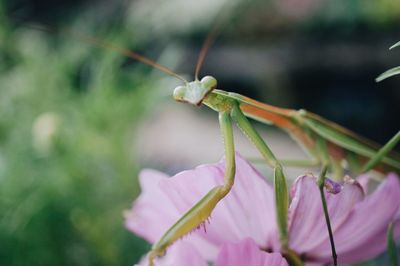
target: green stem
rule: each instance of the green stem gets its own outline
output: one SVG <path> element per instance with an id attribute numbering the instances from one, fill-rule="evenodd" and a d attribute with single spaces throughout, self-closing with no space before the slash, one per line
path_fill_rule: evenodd
<path id="1" fill-rule="evenodd" d="M 396 135 L 391 138 L 378 152 L 366 163 L 362 169 L 362 173 L 366 172 L 372 169 L 389 153 L 396 145 L 400 140 L 400 130 Z"/>
<path id="2" fill-rule="evenodd" d="M 337 257 L 334 240 L 331 224 L 328 211 L 325 195 L 324 191 L 325 177 L 328 168 L 329 167 L 325 165 L 322 169 L 320 175 L 318 179 L 318 183 L 320 194 L 321 200 L 322 202 L 325 219 L 328 231 L 331 248 L 332 255 L 333 261 L 334 266 L 337 266 Z"/>
<path id="3" fill-rule="evenodd" d="M 398 262 L 397 253 L 396 244 L 393 238 L 393 223 L 390 223 L 388 227 L 387 234 L 388 256 L 389 255 L 390 266 L 398 266 Z"/>

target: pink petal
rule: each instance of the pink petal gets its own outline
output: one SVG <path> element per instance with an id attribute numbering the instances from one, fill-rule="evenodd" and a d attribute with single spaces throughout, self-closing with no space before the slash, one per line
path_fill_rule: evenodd
<path id="1" fill-rule="evenodd" d="M 335 242 L 337 249 L 339 263 L 350 263 L 362 260 L 367 260 L 377 255 L 386 249 L 386 233 L 388 224 L 395 219 L 400 207 L 400 181 L 397 175 L 392 173 L 387 176 L 384 182 L 382 182 L 375 192 L 368 196 L 361 202 L 355 205 L 352 211 L 342 225 L 334 232 Z M 320 255 L 329 256 L 321 245 L 318 250 L 314 250 Z M 398 225 L 395 229 L 395 239 L 400 236 Z"/>
<path id="2" fill-rule="evenodd" d="M 290 246 L 300 254 L 304 254 L 314 256 L 314 249 L 318 248 L 321 244 L 329 243 L 329 238 L 324 216 L 322 204 L 318 187 L 316 183 L 316 178 L 312 176 L 301 176 L 296 181 L 292 190 L 293 198 L 289 210 L 289 226 Z M 345 220 L 355 204 L 359 202 L 363 199 L 364 195 L 362 188 L 356 181 L 345 183 L 339 193 L 333 194 L 325 192 L 329 214 L 333 230 L 339 227 Z"/>
<path id="3" fill-rule="evenodd" d="M 273 194 L 272 188 L 256 170 L 237 154 L 236 159 L 236 179 L 231 193 L 218 204 L 211 216 L 210 222 L 206 224 L 206 232 L 198 230 L 189 236 L 192 244 L 208 259 L 215 259 L 217 252 L 217 246 L 242 239 L 248 237 L 252 237 L 258 245 L 267 248 L 272 246 L 273 238 L 269 236 L 275 231 L 275 216 Z M 171 178 L 154 171 L 143 172 L 140 177 L 143 192 L 134 204 L 133 208 L 127 215 L 126 225 L 129 229 L 153 243 L 185 212 L 189 209 L 213 187 L 223 183 L 223 176 L 225 169 L 223 160 L 217 164 L 200 166 L 193 170 L 185 171 L 178 174 Z"/>
<path id="4" fill-rule="evenodd" d="M 256 243 L 250 237 L 235 244 L 232 243 L 224 244 L 220 252 L 216 261 L 215 266 L 241 266 L 245 265 L 258 266 L 286 266 L 288 265 L 286 261 L 280 253 L 268 253 L 264 251 L 260 250 Z"/>
<path id="5" fill-rule="evenodd" d="M 305 262 L 305 266 L 321 266 L 326 265 L 326 263 L 316 262 Z"/>
<path id="6" fill-rule="evenodd" d="M 151 243 L 158 241 L 167 230 L 180 218 L 184 211 L 179 210 L 167 194 L 162 189 L 165 183 L 170 183 L 173 185 L 174 180 L 163 173 L 153 170 L 143 170 L 139 175 L 139 180 L 142 191 L 141 195 L 135 201 L 131 210 L 125 213 L 125 224 L 127 228 Z M 215 257 L 217 253 L 217 247 L 213 245 L 208 241 L 197 235 L 192 234 L 187 237 L 195 245 L 201 248 L 202 252 L 208 256 Z"/>
<path id="7" fill-rule="evenodd" d="M 370 179 L 370 175 L 366 174 L 365 174 L 358 176 L 356 180 L 360 184 L 363 189 L 365 194 L 369 193 L 368 192 L 368 187 Z"/>
<path id="8" fill-rule="evenodd" d="M 156 266 L 189 266 L 187 265 L 196 266 L 208 266 L 206 261 L 197 250 L 195 247 L 186 241 L 180 241 L 174 244 L 168 251 L 164 257 L 158 258 L 154 261 Z M 148 260 L 145 256 L 138 265 L 137 263 L 136 266 L 148 266 Z"/>
<path id="9" fill-rule="evenodd" d="M 125 224 L 127 228 L 151 243 L 156 242 L 168 228 L 170 226 L 179 218 L 179 212 L 165 194 L 160 191 L 159 186 L 162 181 L 168 178 L 168 176 L 160 172 L 153 170 L 143 170 L 139 175 L 139 180 L 142 192 L 135 202 L 132 209 L 125 213 Z"/>
<path id="10" fill-rule="evenodd" d="M 261 246 L 268 246 L 267 240 L 275 229 L 275 216 L 273 196 L 273 192 L 271 186 L 267 184 L 262 176 L 237 154 L 236 159 L 236 170 L 235 183 L 230 193 L 217 206 L 211 216 L 210 223 L 206 223 L 206 232 L 202 231 L 195 232 L 217 246 L 227 242 L 234 242 L 247 237 L 251 237 Z M 179 174 L 167 182 L 163 183 L 162 189 L 169 197 L 174 204 L 182 213 L 193 205 L 213 187 L 223 183 L 223 176 L 225 169 L 225 162 L 223 161 L 215 165 L 207 165 L 198 167 L 194 170 L 186 171 Z"/>

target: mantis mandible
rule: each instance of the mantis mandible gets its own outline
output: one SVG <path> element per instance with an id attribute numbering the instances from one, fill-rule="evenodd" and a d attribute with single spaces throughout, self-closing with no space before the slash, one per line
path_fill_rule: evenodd
<path id="1" fill-rule="evenodd" d="M 234 183 L 235 171 L 235 152 L 233 134 L 233 124 L 235 123 L 248 139 L 252 142 L 268 165 L 274 170 L 274 185 L 279 233 L 283 253 L 291 265 L 302 265 L 301 259 L 294 252 L 290 250 L 287 229 L 288 191 L 281 161 L 277 159 L 269 147 L 252 125 L 248 118 L 256 120 L 262 123 L 272 124 L 284 130 L 307 151 L 311 159 L 297 164 L 305 166 L 319 166 L 321 171 L 318 181 L 331 244 L 333 261 L 336 266 L 336 253 L 324 196 L 324 180 L 327 170 L 343 169 L 342 164 L 346 163 L 349 170 L 355 173 L 367 172 L 372 169 L 381 172 L 392 171 L 400 171 L 400 155 L 390 152 L 400 140 L 400 131 L 382 148 L 341 126 L 312 113 L 302 110 L 296 110 L 281 108 L 260 102 L 242 95 L 217 89 L 217 80 L 211 76 L 205 76 L 200 80 L 198 76 L 207 51 L 214 35 L 210 34 L 199 55 L 194 81 L 189 82 L 171 70 L 135 52 L 95 38 L 73 33 L 78 37 L 101 47 L 109 48 L 122 54 L 158 69 L 163 72 L 181 80 L 184 84 L 175 88 L 172 97 L 177 101 L 196 106 L 204 105 L 218 112 L 220 128 L 223 139 L 226 162 L 226 168 L 224 178 L 224 184 L 213 188 L 177 221 L 153 246 L 148 255 L 149 266 L 154 265 L 154 259 L 165 254 L 169 246 L 198 227 L 208 219 L 215 207 L 230 191 Z"/>

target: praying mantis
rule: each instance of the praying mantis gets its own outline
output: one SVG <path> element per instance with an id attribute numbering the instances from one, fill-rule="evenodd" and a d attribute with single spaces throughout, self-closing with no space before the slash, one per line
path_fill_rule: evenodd
<path id="1" fill-rule="evenodd" d="M 137 53 L 95 38 L 81 35 L 77 36 L 98 46 L 111 49 L 155 68 L 182 81 L 183 85 L 176 87 L 173 92 L 174 100 L 195 106 L 205 105 L 218 113 L 219 121 L 225 154 L 226 165 L 223 184 L 213 188 L 205 195 L 174 224 L 165 233 L 158 242 L 154 244 L 148 255 L 149 266 L 153 266 L 156 258 L 165 254 L 169 246 L 198 227 L 208 219 L 216 206 L 230 191 L 234 184 L 235 172 L 235 149 L 233 133 L 234 123 L 257 149 L 265 161 L 273 170 L 277 221 L 282 252 L 291 265 L 304 265 L 298 255 L 290 249 L 287 228 L 287 214 L 289 202 L 288 190 L 282 164 L 253 126 L 249 119 L 253 119 L 266 124 L 272 124 L 285 131 L 301 146 L 305 149 L 310 156 L 310 160 L 297 163 L 304 166 L 319 166 L 321 170 L 318 181 L 332 249 L 332 255 L 335 266 L 337 258 L 324 195 L 324 181 L 327 171 L 337 169 L 343 169 L 343 164 L 354 173 L 363 173 L 372 169 L 380 172 L 393 171 L 400 171 L 400 156 L 391 151 L 400 140 L 400 131 L 382 148 L 345 128 L 308 111 L 281 108 L 257 101 L 239 94 L 217 89 L 217 79 L 208 75 L 198 79 L 200 70 L 212 38 L 206 40 L 200 53 L 195 73 L 195 79 L 189 82 L 171 70 Z"/>

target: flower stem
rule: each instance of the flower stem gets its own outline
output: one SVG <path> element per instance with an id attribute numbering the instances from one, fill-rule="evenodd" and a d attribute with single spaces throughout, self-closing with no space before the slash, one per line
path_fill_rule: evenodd
<path id="1" fill-rule="evenodd" d="M 337 266 L 337 256 L 334 241 L 333 234 L 330 221 L 327 205 L 324 191 L 325 177 L 328 167 L 327 165 L 324 165 L 321 171 L 320 175 L 318 179 L 318 184 L 320 192 L 321 199 L 323 207 L 324 214 L 327 226 L 331 248 L 332 255 L 333 261 L 334 266 Z"/>

